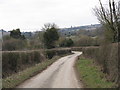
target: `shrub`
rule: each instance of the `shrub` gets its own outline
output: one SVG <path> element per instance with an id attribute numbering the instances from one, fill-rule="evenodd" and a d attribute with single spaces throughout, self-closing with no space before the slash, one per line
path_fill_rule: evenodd
<path id="1" fill-rule="evenodd" d="M 71 53 L 71 49 L 50 49 L 52 50 L 47 50 L 45 51 L 46 55 L 47 58 L 51 59 L 53 56 L 58 55 L 58 56 Z"/>
<path id="2" fill-rule="evenodd" d="M 74 43 L 72 39 L 68 38 L 70 39 L 66 38 L 64 39 L 62 39 L 59 44 L 60 47 L 69 47 L 73 46 Z"/>
<path id="3" fill-rule="evenodd" d="M 17 39 L 21 39 L 24 40 L 25 38 L 25 36 L 23 35 L 21 35 L 20 29 L 18 29 L 10 31 L 10 37 Z"/>
<path id="4" fill-rule="evenodd" d="M 50 59 L 56 54 L 55 51 L 51 50 L 50 52 L 50 50 L 46 50 L 46 57 Z"/>

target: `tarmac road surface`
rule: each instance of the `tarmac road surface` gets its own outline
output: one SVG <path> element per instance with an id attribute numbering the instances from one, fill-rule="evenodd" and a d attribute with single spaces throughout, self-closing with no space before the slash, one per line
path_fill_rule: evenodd
<path id="1" fill-rule="evenodd" d="M 66 56 L 61 58 L 55 62 L 45 70 L 44 71 L 29 79 L 24 82 L 17 87 L 18 88 L 81 88 L 80 82 L 77 79 L 75 71 L 73 65 L 74 67 L 75 60 L 77 60 L 77 57 L 82 54 L 82 52 L 78 52 L 72 51 L 73 54 L 74 52 L 74 54 Z"/>

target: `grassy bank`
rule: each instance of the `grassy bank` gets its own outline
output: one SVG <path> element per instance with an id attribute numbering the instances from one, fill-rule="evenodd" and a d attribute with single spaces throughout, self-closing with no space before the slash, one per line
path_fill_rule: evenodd
<path id="1" fill-rule="evenodd" d="M 18 73 L 14 74 L 11 76 L 4 79 L 3 79 L 2 83 L 3 81 L 3 88 L 14 88 L 15 87 L 24 81 L 35 75 L 39 73 L 45 69 L 59 58 L 61 58 L 57 56 L 57 57 L 52 58 L 54 59 L 43 61 L 42 63 L 36 64 L 36 65 L 26 69 Z"/>
<path id="2" fill-rule="evenodd" d="M 118 43 L 111 43 L 113 44 L 109 44 L 101 45 L 101 46 L 96 48 L 92 47 L 84 48 L 82 49 L 83 53 L 83 54 L 86 58 L 90 58 L 92 59 L 98 64 L 102 67 L 102 72 L 108 75 L 107 78 L 108 80 L 116 83 L 117 84 L 118 84 L 120 80 L 119 79 L 119 70 L 118 66 L 119 66 L 118 62 L 120 62 L 120 59 L 117 57 L 120 56 L 120 53 L 118 52 L 119 50 L 118 45 L 119 47 Z"/>
<path id="3" fill-rule="evenodd" d="M 107 81 L 105 77 L 105 73 L 104 75 L 100 70 L 100 68 L 93 63 L 93 60 L 82 58 L 78 60 L 77 59 L 76 66 L 77 70 L 81 79 L 83 83 L 85 88 L 109 88 L 114 87 L 114 83 Z"/>

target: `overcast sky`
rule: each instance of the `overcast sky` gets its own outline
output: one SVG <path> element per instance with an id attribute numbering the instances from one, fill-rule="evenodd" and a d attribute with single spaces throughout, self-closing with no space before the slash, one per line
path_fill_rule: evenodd
<path id="1" fill-rule="evenodd" d="M 10 30 L 18 28 L 22 29 L 20 30 L 23 31 L 33 31 L 40 30 L 42 26 L 46 23 L 55 23 L 61 28 L 73 26 L 77 26 L 93 24 L 98 23 L 97 19 L 96 18 L 93 13 L 92 8 L 93 8 L 98 5 L 98 0 L 0 0 L 0 29 Z M 105 0 L 101 0 L 105 3 L 107 1 Z"/>

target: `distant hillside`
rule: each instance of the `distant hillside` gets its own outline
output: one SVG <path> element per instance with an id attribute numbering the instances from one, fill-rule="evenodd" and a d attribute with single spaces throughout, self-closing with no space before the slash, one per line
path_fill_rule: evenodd
<path id="1" fill-rule="evenodd" d="M 101 27 L 101 24 L 96 24 L 92 25 L 80 26 L 67 28 L 63 28 L 59 30 L 59 33 L 62 35 L 72 35 L 77 34 L 75 33 L 81 30 L 90 30 L 88 31 L 94 30 Z"/>
<path id="2" fill-rule="evenodd" d="M 76 35 L 76 32 L 77 34 L 80 30 L 84 30 L 88 31 L 89 29 L 89 31 L 94 30 L 101 27 L 101 24 L 96 24 L 92 25 L 80 26 L 75 27 L 65 28 L 61 28 L 59 31 L 60 34 L 64 36 L 65 34 L 65 36 L 68 35 L 66 36 L 71 35 Z M 27 38 L 31 38 L 32 37 L 38 33 L 40 32 L 22 32 L 22 36 L 23 35 Z M 8 32 L 2 29 L 1 31 L 0 29 L 0 36 L 1 38 L 3 33 L 3 36 L 8 35 L 10 35 L 10 32 Z"/>

